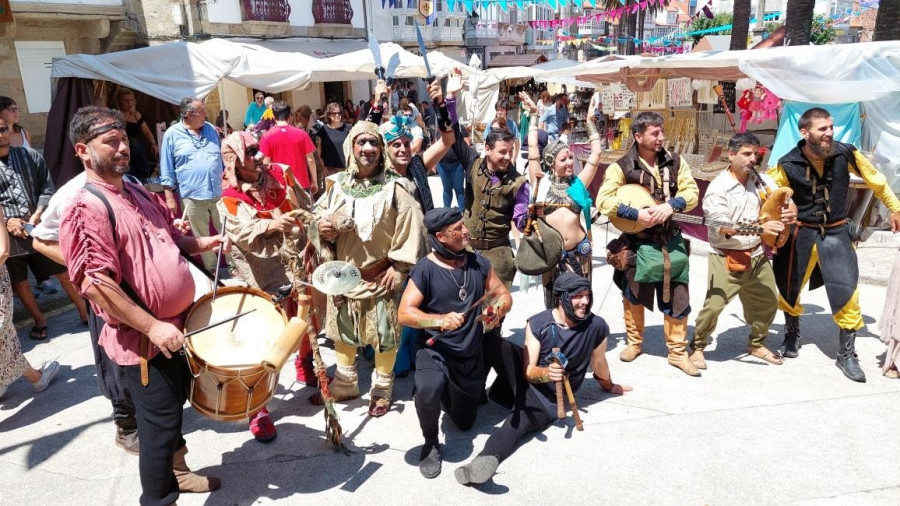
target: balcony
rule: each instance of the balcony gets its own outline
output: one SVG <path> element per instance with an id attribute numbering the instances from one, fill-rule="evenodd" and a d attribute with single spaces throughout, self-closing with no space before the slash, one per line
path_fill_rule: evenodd
<path id="1" fill-rule="evenodd" d="M 242 3 L 245 15 L 245 20 L 251 21 L 281 22 L 285 23 L 289 22 L 289 18 L 291 11 L 290 3 L 286 0 L 242 0 Z"/>
<path id="2" fill-rule="evenodd" d="M 334 24 L 351 25 L 354 12 L 350 0 L 312 0 L 312 9 L 314 20 L 316 24 Z M 279 0 L 269 0 L 276 3 Z M 288 0 L 283 0 L 285 4 Z"/>
<path id="3" fill-rule="evenodd" d="M 500 23 L 498 30 L 498 42 L 502 45 L 507 45 L 518 46 L 525 43 L 525 35 L 527 31 L 527 25 L 515 25 Z"/>

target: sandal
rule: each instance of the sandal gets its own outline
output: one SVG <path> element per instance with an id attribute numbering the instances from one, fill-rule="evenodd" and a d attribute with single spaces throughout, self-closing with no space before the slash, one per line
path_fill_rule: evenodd
<path id="1" fill-rule="evenodd" d="M 389 410 L 391 405 L 391 401 L 386 398 L 378 396 L 374 396 L 371 401 L 368 410 L 368 414 L 373 417 L 380 417 L 385 415 Z"/>
<path id="2" fill-rule="evenodd" d="M 891 379 L 896 379 L 900 378 L 900 373 L 896 367 L 892 367 L 883 373 L 884 376 Z"/>
<path id="3" fill-rule="evenodd" d="M 759 358 L 771 364 L 775 365 L 779 365 L 783 364 L 783 360 L 781 356 L 774 353 L 770 350 L 764 346 L 753 348 L 748 349 L 748 354 L 757 358 Z"/>
<path id="4" fill-rule="evenodd" d="M 45 340 L 48 336 L 48 328 L 46 325 L 41 327 L 34 325 L 30 332 L 29 337 L 34 340 Z"/>

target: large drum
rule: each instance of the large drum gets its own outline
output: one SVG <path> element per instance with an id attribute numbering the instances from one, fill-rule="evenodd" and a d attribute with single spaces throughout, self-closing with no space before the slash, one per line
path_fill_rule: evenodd
<path id="1" fill-rule="evenodd" d="M 288 319 L 279 306 L 275 305 L 270 295 L 255 289 L 244 287 L 220 287 L 214 302 L 212 292 L 196 301 L 188 314 L 185 325 L 185 333 L 202 328 L 210 324 L 250 310 L 254 311 L 235 320 L 196 334 L 186 340 L 187 359 L 193 377 L 188 398 L 192 406 L 205 416 L 214 420 L 235 421 L 248 417 L 267 405 L 273 396 L 279 375 L 263 368 L 261 362 L 285 329 Z"/>

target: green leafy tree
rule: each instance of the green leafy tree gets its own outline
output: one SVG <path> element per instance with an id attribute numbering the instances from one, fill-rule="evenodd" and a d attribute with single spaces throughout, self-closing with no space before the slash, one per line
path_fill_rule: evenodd
<path id="1" fill-rule="evenodd" d="M 813 19 L 811 27 L 810 43 L 817 45 L 824 45 L 833 42 L 836 35 L 836 31 L 825 16 L 821 15 L 817 15 Z M 764 28 L 767 34 L 772 34 L 784 25 L 784 23 L 777 21 L 765 23 Z"/>
<path id="2" fill-rule="evenodd" d="M 690 32 L 694 32 L 727 25 L 731 25 L 733 22 L 733 13 L 720 13 L 715 15 L 713 19 L 709 19 L 702 15 L 694 19 L 689 30 Z M 693 43 L 695 44 L 701 40 L 706 34 L 700 34 L 696 35 L 692 35 Z M 731 29 L 713 33 L 716 35 L 726 35 L 731 33 Z"/>
<path id="3" fill-rule="evenodd" d="M 836 32 L 830 20 L 823 15 L 816 15 L 813 19 L 811 31 L 810 42 L 815 45 L 823 45 L 828 44 L 834 41 L 836 34 Z"/>

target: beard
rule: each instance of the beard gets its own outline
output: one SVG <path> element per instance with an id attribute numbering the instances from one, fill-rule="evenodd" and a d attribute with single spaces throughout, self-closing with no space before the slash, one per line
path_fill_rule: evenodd
<path id="1" fill-rule="evenodd" d="M 825 138 L 821 138 L 817 141 L 809 140 L 808 145 L 811 152 L 820 158 L 825 158 L 831 155 L 834 150 L 834 139 L 825 140 Z"/>
<path id="2" fill-rule="evenodd" d="M 101 159 L 97 154 L 92 151 L 91 154 L 92 166 L 93 170 L 99 174 L 110 174 L 123 175 L 130 171 L 129 159 L 131 158 L 127 155 L 116 154 L 113 158 L 105 160 Z"/>

